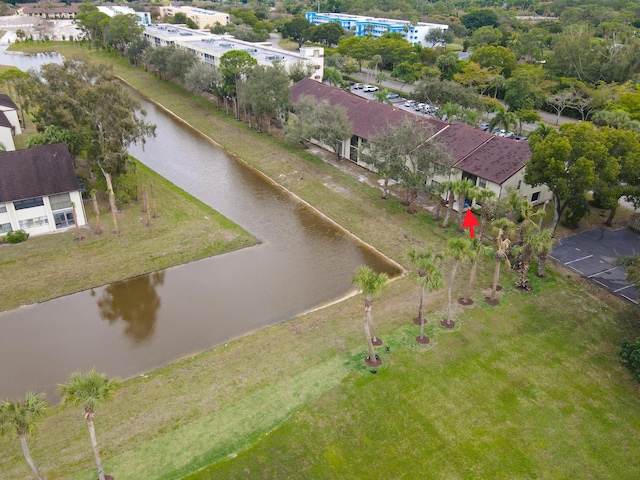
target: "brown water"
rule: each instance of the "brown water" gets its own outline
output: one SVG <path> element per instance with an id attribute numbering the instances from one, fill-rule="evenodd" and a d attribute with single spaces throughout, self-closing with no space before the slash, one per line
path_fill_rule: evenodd
<path id="1" fill-rule="evenodd" d="M 307 310 L 336 300 L 352 290 L 350 279 L 358 265 L 365 264 L 394 276 L 400 272 L 395 266 L 295 200 L 261 176 L 231 158 L 151 104 L 145 103 L 149 121 L 157 124 L 157 137 L 148 142 L 144 151 L 133 147 L 130 152 L 145 164 L 240 225 L 262 242 L 257 246 L 168 269 L 163 271 L 0 314 L 0 398 L 19 398 L 28 390 L 46 391 L 50 401 L 55 401 L 55 386 L 76 369 L 86 371 L 92 367 L 111 376 L 128 378 L 186 356 L 226 342 L 260 328 L 289 319 Z"/>

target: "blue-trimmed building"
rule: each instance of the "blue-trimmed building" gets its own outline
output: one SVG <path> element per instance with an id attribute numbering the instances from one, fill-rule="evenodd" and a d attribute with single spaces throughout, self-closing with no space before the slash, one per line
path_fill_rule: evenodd
<path id="1" fill-rule="evenodd" d="M 370 36 L 377 39 L 385 33 L 399 33 L 409 42 L 413 44 L 420 44 L 424 46 L 433 47 L 433 43 L 425 41 L 425 36 L 432 30 L 437 29 L 442 30 L 446 30 L 450 27 L 445 24 L 436 24 L 420 22 L 414 25 L 409 21 L 361 16 L 337 13 L 328 13 L 306 12 L 306 19 L 314 25 L 319 25 L 330 22 L 337 22 L 347 31 L 352 33 L 356 36 Z"/>

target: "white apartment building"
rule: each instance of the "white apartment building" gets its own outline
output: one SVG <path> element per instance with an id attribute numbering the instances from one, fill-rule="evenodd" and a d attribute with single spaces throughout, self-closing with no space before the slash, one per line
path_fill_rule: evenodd
<path id="1" fill-rule="evenodd" d="M 222 55 L 231 50 L 244 50 L 257 60 L 259 65 L 270 65 L 275 61 L 279 61 L 287 68 L 298 61 L 313 65 L 313 71 L 310 77 L 318 81 L 322 81 L 324 66 L 324 48 L 314 46 L 301 48 L 296 52 L 285 50 L 275 47 L 269 42 L 255 43 L 238 40 L 229 35 L 216 35 L 206 31 L 193 30 L 188 28 L 170 24 L 148 25 L 143 34 L 152 47 L 167 46 L 173 45 L 193 53 L 203 62 L 217 66 Z"/>
<path id="2" fill-rule="evenodd" d="M 132 8 L 124 6 L 97 6 L 98 10 L 103 13 L 104 13 L 110 17 L 113 17 L 117 15 L 134 15 L 138 17 L 138 25 L 150 25 L 151 21 L 150 12 L 140 12 L 136 11 Z"/>
<path id="3" fill-rule="evenodd" d="M 420 44 L 427 47 L 433 47 L 433 43 L 425 41 L 425 36 L 433 29 L 448 30 L 449 26 L 445 24 L 436 24 L 419 22 L 414 25 L 409 21 L 353 15 L 338 13 L 328 13 L 306 12 L 306 19 L 314 25 L 318 25 L 330 22 L 338 22 L 347 32 L 351 32 L 356 36 L 370 36 L 377 39 L 385 33 L 400 33 L 409 42 L 413 44 Z"/>

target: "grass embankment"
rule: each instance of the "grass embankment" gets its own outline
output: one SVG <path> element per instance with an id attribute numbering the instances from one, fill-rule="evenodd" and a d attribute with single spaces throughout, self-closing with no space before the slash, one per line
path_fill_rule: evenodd
<path id="1" fill-rule="evenodd" d="M 534 293 L 524 294 L 512 290 L 515 274 L 506 270 L 501 283 L 505 286 L 500 307 L 485 307 L 479 290 L 474 307 L 458 310 L 456 331 L 445 331 L 436 325 L 445 307 L 445 291 L 429 295 L 431 345 L 419 348 L 413 340 L 419 329 L 410 323 L 417 310 L 419 287 L 413 274 L 392 283 L 373 305 L 377 330 L 391 350 L 378 349 L 385 365 L 373 375 L 363 365 L 362 300 L 360 296 L 264 330 L 125 383 L 114 402 L 99 409 L 96 425 L 107 472 L 119 479 L 160 478 L 173 479 L 227 458 L 191 478 L 550 478 L 635 478 L 640 467 L 640 394 L 630 375 L 621 367 L 616 356 L 618 339 L 638 334 L 639 312 L 610 297 L 604 302 L 586 292 L 579 283 L 556 272 L 547 280 L 534 280 Z M 179 89 L 120 65 L 117 73 L 153 96 L 229 149 L 401 263 L 411 245 L 441 247 L 455 232 L 435 227 L 427 214 L 408 216 L 396 200 L 380 201 L 380 192 L 278 140 L 258 134 L 216 112 L 206 101 L 190 95 L 179 96 Z M 85 424 L 77 409 L 56 408 L 43 424 L 40 436 L 31 442 L 33 455 L 49 478 L 95 478 Z M 0 439 L 0 468 L 11 479 L 30 475 L 16 439 Z M 478 289 L 488 286 L 494 262 L 482 262 Z M 466 284 L 465 269 L 460 271 L 453 295 L 459 296 Z"/>
<path id="2" fill-rule="evenodd" d="M 128 205 L 116 216 L 121 234 L 116 235 L 106 201 L 101 206 L 101 223 L 104 233 L 97 237 L 92 230 L 96 223 L 91 200 L 83 202 L 90 226 L 80 229 L 81 241 L 74 241 L 76 234 L 75 230 L 49 235 L 34 236 L 19 245 L 0 244 L 0 275 L 4 280 L 0 285 L 0 311 L 42 301 L 130 277 L 166 268 L 170 266 L 253 245 L 257 242 L 238 226 L 215 211 L 142 165 L 137 165 L 140 182 L 148 187 L 153 181 L 159 218 L 152 218 L 152 227 L 146 227 L 147 219 L 141 208 L 142 201 Z"/>

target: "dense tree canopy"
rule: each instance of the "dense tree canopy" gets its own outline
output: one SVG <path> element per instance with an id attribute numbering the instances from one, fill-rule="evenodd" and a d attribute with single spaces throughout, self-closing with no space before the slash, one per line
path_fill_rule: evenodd
<path id="1" fill-rule="evenodd" d="M 86 58 L 67 59 L 61 64 L 48 63 L 42 66 L 40 70 L 31 72 L 32 87 L 29 92 L 32 107 L 31 112 L 35 123 L 39 131 L 44 132 L 46 128 L 53 125 L 62 130 L 68 130 L 78 142 L 86 153 L 90 166 L 113 175 L 126 171 L 127 149 L 131 143 L 144 142 L 147 136 L 154 135 L 155 126 L 144 122 L 145 111 L 140 110 L 140 104 L 128 94 L 112 76 L 110 67 L 105 64 L 92 64 Z"/>

